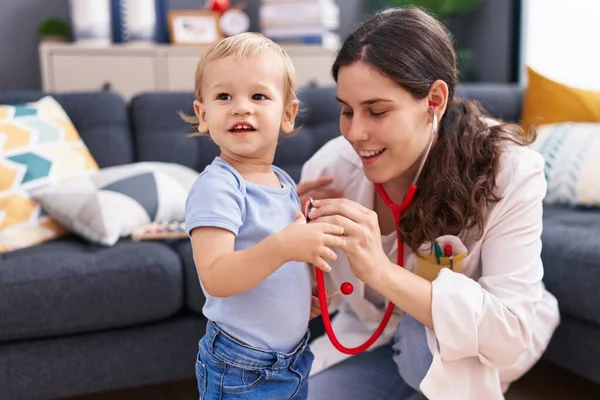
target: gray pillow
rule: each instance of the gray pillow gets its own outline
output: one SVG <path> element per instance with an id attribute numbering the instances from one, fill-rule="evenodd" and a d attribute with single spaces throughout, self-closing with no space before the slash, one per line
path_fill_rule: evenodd
<path id="1" fill-rule="evenodd" d="M 122 237 L 130 236 L 134 231 L 147 224 L 160 221 L 184 221 L 185 204 L 189 190 L 199 173 L 187 167 L 172 163 L 150 162 L 141 162 L 125 165 L 105 168 L 90 174 L 61 182 L 55 185 L 33 192 L 32 196 L 50 216 L 72 232 L 91 242 L 108 246 L 112 246 Z"/>

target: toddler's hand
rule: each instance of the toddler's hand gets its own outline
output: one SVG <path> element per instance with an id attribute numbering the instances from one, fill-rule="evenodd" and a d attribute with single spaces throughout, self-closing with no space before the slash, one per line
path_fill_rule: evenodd
<path id="1" fill-rule="evenodd" d="M 318 296 L 313 295 L 312 297 L 311 304 L 310 320 L 311 320 L 321 315 L 321 309 Z"/>
<path id="2" fill-rule="evenodd" d="M 343 228 L 330 223 L 325 223 L 315 222 L 307 224 L 304 215 L 298 211 L 297 220 L 281 231 L 282 241 L 282 246 L 281 250 L 287 260 L 307 262 L 328 273 L 332 268 L 327 264 L 326 260 L 335 260 L 337 256 L 331 248 L 338 248 L 343 249 L 345 245 L 345 239 L 339 236 L 344 234 Z"/>
<path id="3" fill-rule="evenodd" d="M 315 286 L 313 290 L 311 304 L 311 309 L 310 318 L 311 320 L 321 315 L 322 313 L 319 300 L 317 287 Z M 332 294 L 328 294 L 326 300 L 326 304 L 329 306 L 331 303 L 331 298 L 340 293 L 337 292 Z"/>

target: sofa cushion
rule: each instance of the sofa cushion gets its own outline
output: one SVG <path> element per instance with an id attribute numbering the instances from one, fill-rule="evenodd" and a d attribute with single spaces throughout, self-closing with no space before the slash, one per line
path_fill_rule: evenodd
<path id="1" fill-rule="evenodd" d="M 77 238 L 71 236 L 32 247 L 0 255 L 0 340 L 22 339 L 115 328 L 153 321 L 168 317 L 179 311 L 183 304 L 183 275 L 180 259 L 174 251 L 164 244 L 153 242 L 134 243 L 127 241 L 122 241 L 109 248 L 88 244 Z"/>
<path id="2" fill-rule="evenodd" d="M 205 301 L 205 297 L 201 289 L 194 262 L 192 248 L 190 240 L 180 240 L 173 243 L 173 248 L 178 254 L 180 256 L 184 271 L 185 283 L 185 298 L 186 306 L 193 311 L 201 315 Z"/>
<path id="3" fill-rule="evenodd" d="M 600 325 L 600 293 L 597 289 L 600 285 L 600 209 L 580 209 L 546 206 L 544 210 L 544 223 L 542 239 L 542 258 L 544 263 L 545 273 L 544 281 L 549 291 L 556 296 L 562 312 Z"/>
<path id="4" fill-rule="evenodd" d="M 192 105 L 194 98 L 191 93 L 147 93 L 136 96 L 131 100 L 131 119 L 136 138 L 138 161 L 152 161 L 177 162 L 201 172 L 218 155 L 219 150 L 209 137 L 188 137 L 194 128 L 179 117 L 180 111 L 188 115 L 193 115 Z M 277 150 L 274 163 L 288 172 L 294 179 L 298 181 L 302 166 L 325 142 L 339 135 L 338 119 L 340 106 L 335 99 L 335 89 L 332 85 L 325 87 L 305 87 L 298 94 L 302 110 L 297 117 L 296 126 L 301 128 L 298 134 L 292 137 L 282 137 Z"/>
<path id="5" fill-rule="evenodd" d="M 574 87 L 555 80 L 527 66 L 526 71 L 526 77 L 527 85 L 524 91 L 523 102 L 522 125 L 527 132 L 543 124 L 549 124 L 569 122 L 600 122 L 600 91 Z"/>
<path id="6" fill-rule="evenodd" d="M 501 118 L 510 122 L 519 122 L 521 118 L 523 87 L 518 84 L 488 83 L 465 83 L 456 87 L 456 96 L 463 98 L 474 100 L 480 103 L 483 107 L 492 117 Z"/>

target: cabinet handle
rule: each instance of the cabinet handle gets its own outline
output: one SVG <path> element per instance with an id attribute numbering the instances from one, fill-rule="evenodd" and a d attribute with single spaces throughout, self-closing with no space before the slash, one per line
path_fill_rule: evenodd
<path id="1" fill-rule="evenodd" d="M 102 85 L 102 91 L 110 91 L 112 90 L 112 86 L 110 82 L 104 82 Z"/>

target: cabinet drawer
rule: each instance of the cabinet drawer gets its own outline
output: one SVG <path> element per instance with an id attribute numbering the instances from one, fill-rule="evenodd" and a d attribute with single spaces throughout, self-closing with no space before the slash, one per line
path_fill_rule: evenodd
<path id="1" fill-rule="evenodd" d="M 296 71 L 297 79 L 297 84 L 299 88 L 312 83 L 316 84 L 320 86 L 325 86 L 334 84 L 333 78 L 331 76 L 331 67 L 333 63 L 333 57 L 329 54 L 318 54 L 296 55 L 292 54 L 291 57 Z"/>
<path id="2" fill-rule="evenodd" d="M 194 88 L 195 72 L 198 63 L 200 59 L 200 55 L 194 56 L 176 55 L 174 56 L 170 56 L 166 58 L 167 90 L 170 91 L 176 91 L 193 92 Z"/>
<path id="3" fill-rule="evenodd" d="M 108 89 L 117 93 L 128 99 L 139 93 L 158 90 L 157 83 L 157 75 L 155 59 L 152 55 L 120 56 L 115 55 L 65 54 L 54 54 L 52 58 L 53 70 L 53 90 L 58 92 L 81 91 L 94 91 Z"/>
<path id="4" fill-rule="evenodd" d="M 331 54 L 323 52 L 315 53 L 304 52 L 304 54 L 290 54 L 296 70 L 298 88 L 313 83 L 320 85 L 329 85 L 334 84 L 330 71 L 333 62 L 333 58 Z M 167 56 L 167 90 L 172 91 L 193 91 L 194 85 L 194 75 L 200 56 L 175 55 Z"/>

